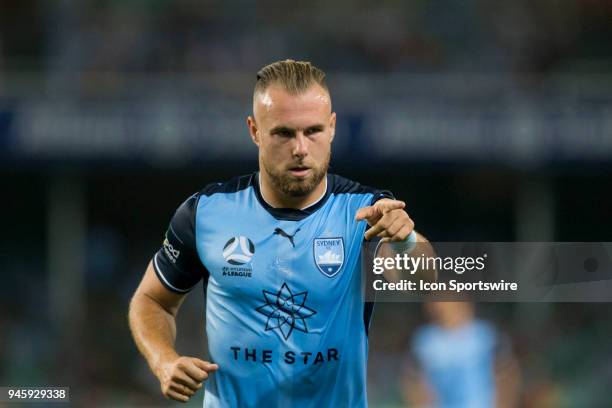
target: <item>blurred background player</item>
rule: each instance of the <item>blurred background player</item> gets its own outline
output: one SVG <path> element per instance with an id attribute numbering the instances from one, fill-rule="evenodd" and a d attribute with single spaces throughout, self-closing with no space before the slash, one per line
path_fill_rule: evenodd
<path id="1" fill-rule="evenodd" d="M 405 400 L 410 407 L 472 408 L 508 408 L 518 406 L 520 379 L 519 368 L 508 340 L 489 323 L 474 317 L 474 304 L 467 302 L 433 301 L 423 306 L 432 322 L 417 329 L 413 337 L 405 369 L 402 386 Z"/>

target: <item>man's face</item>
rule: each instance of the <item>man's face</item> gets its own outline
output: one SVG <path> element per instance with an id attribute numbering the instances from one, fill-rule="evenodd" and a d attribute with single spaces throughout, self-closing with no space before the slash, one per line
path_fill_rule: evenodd
<path id="1" fill-rule="evenodd" d="M 335 113 L 331 113 L 331 103 L 329 93 L 317 83 L 301 94 L 291 95 L 279 85 L 273 85 L 254 97 L 254 118 L 248 117 L 248 124 L 252 139 L 259 149 L 260 170 L 266 173 L 274 188 L 288 196 L 299 197 L 308 195 L 321 183 L 327 171 L 331 153 L 331 144 L 335 130 Z"/>
<path id="2" fill-rule="evenodd" d="M 473 305 L 471 303 L 464 301 L 434 301 L 425 304 L 425 308 L 432 319 L 439 324 L 449 327 L 452 327 L 460 325 L 469 320 L 473 317 L 474 309 Z"/>

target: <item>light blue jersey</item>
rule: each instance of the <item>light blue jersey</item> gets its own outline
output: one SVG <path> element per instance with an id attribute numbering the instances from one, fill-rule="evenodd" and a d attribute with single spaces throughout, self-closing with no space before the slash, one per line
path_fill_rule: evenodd
<path id="1" fill-rule="evenodd" d="M 327 193 L 317 202 L 304 210 L 271 208 L 260 195 L 257 173 L 234 179 L 226 183 L 209 185 L 182 204 L 172 219 L 163 246 L 153 259 L 158 278 L 170 290 L 181 293 L 187 292 L 203 278 L 206 282 L 206 332 L 211 360 L 220 367 L 206 383 L 204 407 L 290 407 L 367 406 L 366 388 L 367 334 L 372 308 L 364 299 L 361 266 L 361 248 L 367 223 L 354 221 L 356 211 L 384 197 L 392 197 L 389 192 L 369 188 L 335 175 L 327 175 Z"/>
<path id="2" fill-rule="evenodd" d="M 477 320 L 464 326 L 454 329 L 446 329 L 436 325 L 429 325 L 419 329 L 415 335 L 412 351 L 428 383 L 431 387 L 436 397 L 436 407 L 445 408 L 487 408 L 495 406 L 495 380 L 494 367 L 496 355 L 499 351 L 499 340 L 494 328 L 485 322 Z"/>

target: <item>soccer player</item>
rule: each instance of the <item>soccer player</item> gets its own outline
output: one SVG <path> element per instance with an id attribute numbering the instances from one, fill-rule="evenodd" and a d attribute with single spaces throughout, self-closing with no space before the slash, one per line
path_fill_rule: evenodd
<path id="1" fill-rule="evenodd" d="M 390 192 L 371 188 L 327 172 L 336 122 L 324 73 L 310 63 L 285 60 L 266 66 L 258 73 L 253 96 L 253 115 L 247 118 L 249 134 L 259 150 L 259 171 L 221 183 L 210 184 L 180 205 L 170 222 L 162 247 L 154 256 L 130 304 L 129 321 L 134 340 L 160 382 L 163 395 L 179 401 L 188 401 L 205 382 L 204 407 L 289 407 L 366 406 L 367 335 L 372 308 L 365 300 L 362 289 L 364 284 L 360 270 L 362 243 L 366 240 L 383 240 L 386 253 L 409 252 L 416 241 L 428 242 L 413 230 L 414 224 L 405 210 L 404 202 L 395 200 Z M 211 361 L 179 355 L 175 349 L 175 317 L 185 296 L 200 280 L 204 280 L 206 295 L 206 331 Z"/>
<path id="2" fill-rule="evenodd" d="M 405 369 L 403 381 L 404 397 L 411 407 L 467 408 L 513 407 L 518 406 L 520 371 L 508 340 L 489 323 L 474 316 L 474 305 L 469 302 L 432 301 L 424 305 L 433 322 L 416 330 Z"/>

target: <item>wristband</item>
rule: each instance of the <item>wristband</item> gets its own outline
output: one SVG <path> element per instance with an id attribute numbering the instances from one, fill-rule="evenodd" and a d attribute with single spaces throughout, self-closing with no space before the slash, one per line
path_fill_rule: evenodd
<path id="1" fill-rule="evenodd" d="M 417 233 L 413 230 L 404 240 L 400 241 L 389 242 L 393 247 L 394 252 L 399 253 L 408 253 L 412 252 L 415 248 L 417 243 Z"/>

